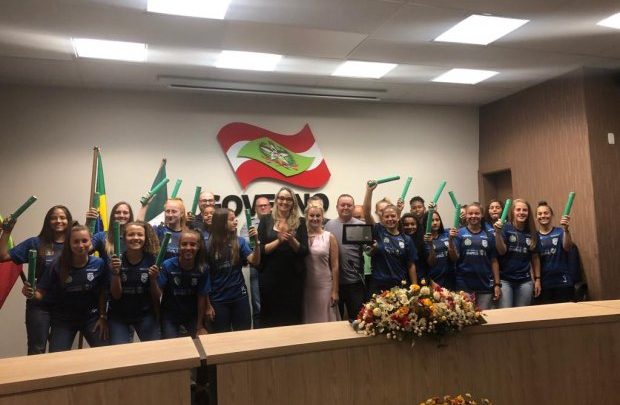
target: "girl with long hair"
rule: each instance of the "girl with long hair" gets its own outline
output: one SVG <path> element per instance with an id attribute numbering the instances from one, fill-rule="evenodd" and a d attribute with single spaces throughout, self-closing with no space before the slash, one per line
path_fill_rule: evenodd
<path id="1" fill-rule="evenodd" d="M 339 253 L 337 240 L 333 234 L 323 229 L 324 210 L 322 205 L 307 205 L 305 212 L 305 217 L 308 233 L 309 254 L 305 257 L 306 275 L 304 283 L 303 316 L 303 323 L 309 323 L 328 322 L 341 320 L 338 309 L 339 293 Z"/>
<path id="2" fill-rule="evenodd" d="M 17 264 L 28 263 L 29 250 L 33 249 L 37 251 L 37 264 L 35 280 L 39 280 L 45 273 L 49 272 L 52 264 L 61 254 L 64 244 L 68 240 L 70 232 L 70 225 L 73 221 L 71 214 L 66 206 L 57 205 L 50 208 L 46 213 L 41 230 L 38 236 L 29 238 L 9 250 L 7 244 L 15 222 L 5 219 L 2 225 L 4 231 L 0 239 L 0 263 L 11 260 Z M 40 301 L 28 299 L 26 305 L 26 323 L 28 355 L 45 353 L 50 331 L 52 309 L 54 300 L 52 295 L 48 295 Z M 25 289 L 30 287 L 27 282 L 22 293 L 28 297 Z"/>
<path id="3" fill-rule="evenodd" d="M 233 210 L 218 207 L 214 212 L 209 241 L 207 247 L 207 263 L 211 280 L 211 292 L 209 297 L 213 310 L 212 326 L 215 332 L 224 332 L 251 329 L 251 313 L 248 292 L 242 272 L 242 267 L 246 262 L 256 267 L 260 261 L 260 242 L 255 239 L 255 245 L 253 250 L 244 238 L 236 236 L 237 220 Z M 250 238 L 255 238 L 257 234 L 255 227 L 250 227 L 248 233 Z"/>
<path id="4" fill-rule="evenodd" d="M 536 211 L 538 227 L 537 249 L 540 255 L 541 275 L 541 288 L 540 303 L 558 303 L 571 301 L 574 293 L 574 277 L 569 268 L 568 254 L 573 244 L 570 229 L 570 216 L 561 216 L 560 227 L 552 226 L 553 210 L 545 201 L 540 201 Z"/>
<path id="5" fill-rule="evenodd" d="M 459 229 L 450 229 L 449 238 L 453 239 L 453 243 L 449 244 L 448 251 L 450 260 L 456 264 L 455 273 L 455 289 L 464 291 L 475 296 L 475 301 L 480 309 L 492 309 L 502 294 L 499 271 L 499 265 L 497 260 L 493 235 L 485 231 L 482 226 L 482 209 L 479 203 L 473 202 L 466 207 L 466 226 Z"/>
<path id="6" fill-rule="evenodd" d="M 157 276 L 157 285 L 151 285 L 152 289 L 156 287 L 156 294 L 162 294 L 161 305 L 162 339 L 173 338 L 188 335 L 194 337 L 198 335 L 207 333 L 204 324 L 205 315 L 213 319 L 213 311 L 208 296 L 211 289 L 211 282 L 208 271 L 206 271 L 206 250 L 202 236 L 198 231 L 186 229 L 180 232 L 178 255 L 164 261 L 161 268 L 155 265 L 151 266 L 149 273 L 150 278 Z"/>
<path id="7" fill-rule="evenodd" d="M 537 235 L 535 226 L 534 215 L 528 202 L 522 199 L 515 199 L 510 212 L 510 221 L 504 225 L 500 219 L 494 223 L 496 247 L 499 257 L 500 275 L 502 287 L 502 296 L 499 302 L 499 307 L 504 308 L 531 305 L 532 296 L 538 297 L 541 293 L 540 264 L 539 254 L 536 250 L 537 240 Z"/>
<path id="8" fill-rule="evenodd" d="M 450 238 L 449 231 L 445 230 L 443 224 L 440 214 L 436 210 L 432 215 L 431 234 L 425 234 L 425 249 L 424 254 L 428 269 L 427 272 L 428 281 L 433 282 L 443 287 L 451 290 L 454 289 L 454 265 L 449 258 L 448 251 L 451 244 L 453 244 L 453 238 Z"/>
<path id="9" fill-rule="evenodd" d="M 489 200 L 489 202 L 485 211 L 484 218 L 484 227 L 487 232 L 494 232 L 494 228 L 493 225 L 500 219 L 503 209 L 502 202 L 496 199 Z"/>
<path id="10" fill-rule="evenodd" d="M 110 291 L 111 299 L 109 304 L 108 319 L 111 344 L 131 343 L 134 330 L 141 341 L 157 340 L 160 336 L 160 329 L 157 318 L 159 309 L 160 291 L 156 286 L 157 278 L 149 269 L 155 262 L 155 258 L 159 250 L 158 240 L 151 226 L 141 221 L 126 223 L 122 234 L 125 242 L 126 250 L 121 256 L 114 254 L 110 261 L 111 274 Z"/>
<path id="11" fill-rule="evenodd" d="M 114 222 L 118 222 L 120 224 L 121 236 L 121 240 L 123 240 L 124 228 L 127 223 L 134 221 L 133 211 L 129 203 L 121 201 L 114 205 L 110 211 L 109 223 L 109 230 L 95 233 L 92 237 L 92 241 L 93 251 L 99 252 L 99 256 L 107 260 L 111 255 L 115 254 L 119 256 L 122 252 L 114 252 L 114 236 L 112 231 Z M 86 215 L 87 221 L 92 220 L 97 220 L 98 216 L 97 210 L 93 208 Z M 123 250 L 123 244 L 121 241 L 121 247 Z"/>
<path id="12" fill-rule="evenodd" d="M 373 224 L 373 245 L 369 252 L 371 258 L 372 272 L 369 284 L 369 295 L 398 286 L 403 282 L 408 283 L 417 283 L 417 278 L 415 262 L 418 258 L 412 238 L 399 231 L 399 220 L 397 207 L 393 205 L 387 205 L 381 212 L 381 222 Z M 366 223 L 373 223 L 371 212 L 372 195 L 377 183 L 367 182 L 363 208 Z"/>
<path id="13" fill-rule="evenodd" d="M 308 236 L 305 222 L 300 220 L 300 214 L 295 195 L 289 187 L 282 187 L 276 194 L 272 213 L 261 218 L 258 230 L 259 239 L 262 243 L 261 248 L 261 265 L 259 269 L 259 288 L 261 292 L 261 323 L 263 327 L 280 326 L 300 324 L 302 320 L 302 299 L 304 274 L 303 259 L 308 253 Z"/>
<path id="14" fill-rule="evenodd" d="M 43 300 L 46 295 L 52 295 L 56 301 L 52 311 L 50 346 L 50 352 L 70 350 L 77 333 L 81 331 L 88 343 L 92 347 L 107 345 L 108 335 L 106 298 L 109 281 L 109 274 L 103 259 L 89 255 L 92 245 L 90 232 L 87 227 L 76 223 L 72 227 L 67 241 L 58 260 L 54 262 L 50 271 L 45 273 L 36 287 L 36 291 L 28 286 L 27 293 L 37 300 Z"/>

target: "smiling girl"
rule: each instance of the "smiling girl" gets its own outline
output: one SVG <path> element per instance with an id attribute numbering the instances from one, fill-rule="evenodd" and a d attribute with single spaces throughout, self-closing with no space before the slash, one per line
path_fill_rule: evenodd
<path id="1" fill-rule="evenodd" d="M 369 286 L 369 294 L 378 293 L 396 286 L 400 286 L 403 281 L 408 284 L 417 282 L 416 267 L 414 263 L 418 257 L 412 239 L 399 231 L 399 220 L 397 207 L 388 204 L 381 212 L 381 222 L 373 225 L 373 246 L 369 253 L 371 257 L 372 271 Z M 367 185 L 363 208 L 365 220 L 369 223 L 373 223 L 371 212 L 372 194 L 378 184 L 368 181 Z"/>
<path id="2" fill-rule="evenodd" d="M 502 296 L 499 302 L 499 307 L 504 308 L 531 305 L 532 296 L 538 297 L 541 291 L 540 272 L 540 263 L 539 256 L 536 250 L 537 238 L 533 214 L 529 203 L 522 199 L 515 199 L 510 214 L 510 222 L 503 224 L 501 220 L 496 221 L 494 225 L 496 246 L 499 257 L 500 273 L 502 288 Z"/>
<path id="3" fill-rule="evenodd" d="M 160 291 L 156 286 L 157 278 L 154 273 L 149 271 L 154 262 L 159 249 L 157 238 L 151 226 L 141 221 L 136 222 L 130 222 L 125 225 L 123 234 L 127 251 L 122 255 L 122 259 L 116 255 L 112 256 L 110 263 L 111 273 L 109 318 L 110 340 L 112 344 L 131 343 L 134 329 L 141 341 L 157 340 L 160 336 L 160 330 L 156 315 L 159 309 Z"/>

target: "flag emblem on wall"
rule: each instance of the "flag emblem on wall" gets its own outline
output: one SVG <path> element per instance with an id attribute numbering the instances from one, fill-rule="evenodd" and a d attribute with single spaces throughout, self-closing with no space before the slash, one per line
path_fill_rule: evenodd
<path id="1" fill-rule="evenodd" d="M 253 125 L 242 123 L 230 123 L 220 129 L 217 138 L 231 165 L 242 188 L 246 188 L 250 182 L 260 179 L 271 179 L 305 188 L 319 188 L 326 184 L 330 177 L 330 172 L 309 126 L 306 124 L 299 133 L 291 135 L 278 134 Z"/>

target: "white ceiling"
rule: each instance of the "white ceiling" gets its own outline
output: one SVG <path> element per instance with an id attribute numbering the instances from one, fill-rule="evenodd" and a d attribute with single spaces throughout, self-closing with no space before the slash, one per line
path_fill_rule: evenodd
<path id="1" fill-rule="evenodd" d="M 493 101 L 581 66 L 620 68 L 620 31 L 595 25 L 602 19 L 620 11 L 619 0 L 414 0 L 233 0 L 224 21 L 146 13 L 146 0 L 1 0 L 0 5 L 0 82 L 9 83 L 100 88 L 156 89 L 171 91 L 158 77 L 167 76 L 226 81 L 386 91 L 383 100 L 401 102 L 480 105 Z M 431 42 L 439 34 L 473 13 L 486 13 L 499 16 L 530 19 L 530 23 L 488 46 L 439 43 Z M 70 41 L 71 36 L 148 43 L 149 49 L 148 63 L 134 63 L 75 58 Z M 223 49 L 277 53 L 285 55 L 275 72 L 257 72 L 213 68 L 216 55 Z M 331 73 L 344 59 L 398 63 L 398 67 L 379 80 L 332 77 Z M 477 85 L 461 85 L 429 82 L 435 77 L 453 67 L 497 70 L 499 74 Z"/>

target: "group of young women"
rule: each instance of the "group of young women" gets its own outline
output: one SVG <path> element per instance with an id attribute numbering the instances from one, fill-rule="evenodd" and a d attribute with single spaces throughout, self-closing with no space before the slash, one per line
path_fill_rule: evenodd
<path id="1" fill-rule="evenodd" d="M 403 279 L 406 283 L 423 281 L 451 289 L 464 291 L 473 294 L 480 309 L 504 308 L 529 305 L 534 302 L 545 303 L 570 301 L 573 295 L 574 275 L 568 263 L 568 254 L 573 244 L 569 230 L 570 216 L 562 216 L 559 227 L 552 226 L 553 210 L 545 201 L 539 202 L 535 212 L 526 200 L 515 199 L 510 210 L 509 220 L 505 223 L 500 219 L 503 208 L 501 201 L 492 200 L 485 211 L 479 203 L 475 202 L 464 207 L 464 226 L 448 229 L 444 226 L 438 207 L 428 206 L 434 209 L 431 219 L 430 234 L 425 232 L 428 219 L 425 211 L 413 208 L 415 198 L 411 200 L 412 211 L 401 216 L 399 227 L 395 223 L 395 219 L 400 213 L 404 202 L 400 200 L 397 206 L 391 205 L 386 198 L 376 204 L 376 213 L 380 220 L 374 229 L 374 244 L 370 252 L 372 263 L 372 271 L 369 289 L 370 293 L 399 285 Z M 367 188 L 364 211 L 367 222 L 374 222 L 370 211 L 372 191 L 377 186 L 370 182 Z"/>
<path id="2" fill-rule="evenodd" d="M 250 329 L 252 320 L 248 294 L 241 267 L 247 263 L 259 269 L 260 311 L 261 326 L 266 327 L 338 320 L 338 243 L 333 234 L 323 229 L 324 209 L 319 200 L 309 200 L 303 217 L 291 188 L 282 187 L 276 195 L 271 213 L 260 218 L 258 229 L 250 227 L 247 239 L 237 236 L 237 220 L 232 210 L 210 206 L 201 207 L 201 218 L 189 222 L 200 226 L 187 227 L 188 217 L 182 200 L 174 197 L 164 204 L 164 224 L 153 227 L 143 221 L 147 206 L 143 206 L 135 218 L 130 204 L 122 201 L 112 207 L 109 224 L 119 223 L 121 232 L 121 251 L 116 252 L 112 232 L 102 232 L 91 235 L 88 227 L 74 223 L 69 209 L 60 205 L 49 208 L 39 235 L 28 239 L 9 250 L 7 243 L 15 223 L 5 220 L 0 241 L 0 260 L 27 264 L 29 249 L 37 250 L 36 285 L 25 284 L 21 292 L 27 297 L 26 320 L 29 354 L 44 353 L 49 340 L 49 351 L 70 350 L 79 330 L 91 346 L 132 342 L 134 332 L 141 341 L 214 332 Z M 362 214 L 367 223 L 373 225 L 373 244 L 367 249 L 372 271 L 367 288 L 370 295 L 403 283 L 425 281 L 474 294 L 481 309 L 528 305 L 534 296 L 543 295 L 547 301 L 557 302 L 570 299 L 573 281 L 567 264 L 567 253 L 571 246 L 568 216 L 561 217 L 561 228 L 552 226 L 553 210 L 542 201 L 537 208 L 538 231 L 534 225 L 534 214 L 526 201 L 516 199 L 506 224 L 498 219 L 502 209 L 500 201 L 491 201 L 485 215 L 479 203 L 472 203 L 465 209 L 465 226 L 448 230 L 444 226 L 437 206 L 432 217 L 431 234 L 424 234 L 426 213 L 418 208 L 401 216 L 403 201 L 394 206 L 385 198 L 376 204 L 377 223 L 370 212 L 375 183 L 368 183 Z M 172 234 L 161 264 L 156 263 L 161 241 L 166 233 Z M 87 222 L 96 220 L 98 213 L 92 209 L 86 214 Z"/>

